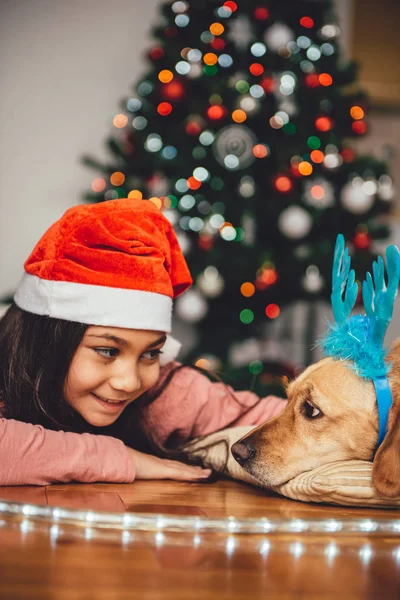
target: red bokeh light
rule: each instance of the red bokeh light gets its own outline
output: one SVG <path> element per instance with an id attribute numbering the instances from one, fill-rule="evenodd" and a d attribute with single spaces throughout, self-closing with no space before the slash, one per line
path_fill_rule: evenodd
<path id="1" fill-rule="evenodd" d="M 257 7 L 254 12 L 254 15 L 257 20 L 264 20 L 268 19 L 269 15 L 269 12 L 267 8 L 263 7 Z"/>
<path id="2" fill-rule="evenodd" d="M 264 71 L 264 67 L 259 63 L 254 63 L 250 65 L 249 69 L 252 74 L 256 76 L 257 76 L 261 75 Z"/>
<path id="3" fill-rule="evenodd" d="M 213 120 L 217 120 L 222 118 L 224 117 L 226 112 L 224 108 L 225 107 L 223 107 L 219 105 L 213 105 L 208 108 L 207 113 L 208 117 Z"/>
<path id="4" fill-rule="evenodd" d="M 157 107 L 157 112 L 162 116 L 168 116 L 172 111 L 172 106 L 170 103 L 166 102 L 161 102 Z"/>
<path id="5" fill-rule="evenodd" d="M 312 18 L 307 16 L 305 16 L 300 19 L 300 23 L 303 27 L 307 28 L 311 28 L 314 26 L 314 22 Z"/>

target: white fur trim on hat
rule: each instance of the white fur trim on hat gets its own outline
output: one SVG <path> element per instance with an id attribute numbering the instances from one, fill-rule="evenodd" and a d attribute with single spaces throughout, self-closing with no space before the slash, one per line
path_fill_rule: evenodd
<path id="1" fill-rule="evenodd" d="M 162 352 L 160 356 L 160 365 L 163 366 L 175 360 L 181 348 L 182 344 L 177 340 L 168 334 L 164 345 L 162 348 Z"/>
<path id="2" fill-rule="evenodd" d="M 168 296 L 147 291 L 117 288 L 63 281 L 54 281 L 42 279 L 36 276 L 25 273 L 14 297 L 15 303 L 22 309 L 35 314 L 93 325 L 160 331 L 171 332 L 172 299 Z"/>

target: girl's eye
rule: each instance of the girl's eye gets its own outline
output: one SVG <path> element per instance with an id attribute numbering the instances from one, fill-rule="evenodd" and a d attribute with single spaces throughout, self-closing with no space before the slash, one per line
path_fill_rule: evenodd
<path id="1" fill-rule="evenodd" d="M 322 414 L 320 410 L 310 403 L 306 401 L 303 406 L 305 416 L 309 419 L 314 419 Z"/>
<path id="2" fill-rule="evenodd" d="M 119 354 L 119 350 L 116 348 L 94 348 L 94 351 L 99 355 L 106 358 L 114 358 Z"/>
<path id="3" fill-rule="evenodd" d="M 149 360 L 154 361 L 158 358 L 161 353 L 162 355 L 162 350 L 160 349 L 156 349 L 154 350 L 150 350 L 146 352 L 142 355 L 145 359 Z"/>

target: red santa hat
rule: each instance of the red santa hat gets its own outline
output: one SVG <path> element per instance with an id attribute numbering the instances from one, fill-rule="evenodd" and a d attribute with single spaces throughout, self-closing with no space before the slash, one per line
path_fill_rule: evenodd
<path id="1" fill-rule="evenodd" d="M 109 326 L 170 332 L 173 300 L 191 286 L 192 279 L 171 224 L 158 208 L 150 201 L 126 198 L 108 201 L 97 204 L 76 206 L 70 209 L 48 229 L 39 241 L 24 265 L 25 272 L 14 298 L 16 304 L 22 309 L 31 313 L 93 325 Z"/>

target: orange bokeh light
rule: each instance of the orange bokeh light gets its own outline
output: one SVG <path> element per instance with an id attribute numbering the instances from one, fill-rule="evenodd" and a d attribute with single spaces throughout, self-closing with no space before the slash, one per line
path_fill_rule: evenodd
<path id="1" fill-rule="evenodd" d="M 131 190 L 128 195 L 128 198 L 142 199 L 143 197 L 143 196 L 142 192 L 136 189 L 135 190 Z"/>
<path id="2" fill-rule="evenodd" d="M 113 121 L 113 125 L 118 128 L 122 128 L 126 126 L 128 122 L 128 118 L 126 115 L 122 114 L 118 114 L 114 117 Z"/>
<path id="3" fill-rule="evenodd" d="M 320 150 L 313 150 L 310 154 L 310 156 L 311 160 L 315 163 L 322 163 L 324 160 L 324 155 L 322 151 Z"/>
<path id="4" fill-rule="evenodd" d="M 353 119 L 358 120 L 363 119 L 365 114 L 363 109 L 359 106 L 354 106 L 350 109 L 350 113 Z"/>
<path id="5" fill-rule="evenodd" d="M 216 36 L 217 36 L 221 35 L 224 31 L 225 30 L 224 26 L 220 23 L 216 22 L 211 25 L 209 29 L 212 34 Z"/>
<path id="6" fill-rule="evenodd" d="M 327 73 L 323 73 L 319 75 L 319 83 L 323 86 L 328 86 L 332 85 L 333 80 L 331 75 Z"/>
<path id="7" fill-rule="evenodd" d="M 304 176 L 309 176 L 313 172 L 313 168 L 311 164 L 307 161 L 303 161 L 299 163 L 298 168 L 299 172 Z"/>
<path id="8" fill-rule="evenodd" d="M 206 53 L 203 58 L 205 64 L 211 66 L 211 65 L 215 65 L 218 61 L 218 58 L 216 54 L 214 53 Z"/>
<path id="9" fill-rule="evenodd" d="M 246 297 L 251 297 L 255 292 L 255 286 L 250 282 L 246 282 L 242 284 L 240 288 L 241 294 Z"/>
<path id="10" fill-rule="evenodd" d="M 169 70 L 161 70 L 158 75 L 158 79 L 163 83 L 168 83 L 172 80 L 174 76 L 172 72 Z"/>
<path id="11" fill-rule="evenodd" d="M 253 153 L 256 158 L 263 158 L 267 156 L 268 152 L 267 148 L 262 144 L 258 144 L 253 147 Z"/>
<path id="12" fill-rule="evenodd" d="M 110 181 L 112 185 L 117 186 L 121 185 L 124 183 L 125 179 L 125 175 L 121 172 L 114 172 L 110 177 Z"/>
<path id="13" fill-rule="evenodd" d="M 244 122 L 247 118 L 247 115 L 245 111 L 240 109 L 236 109 L 238 110 L 233 111 L 232 116 L 233 121 L 237 122 L 235 123 L 240 123 Z"/>
<path id="14" fill-rule="evenodd" d="M 151 202 L 159 209 L 161 209 L 162 206 L 162 202 L 160 198 L 158 197 L 150 197 L 149 200 Z"/>
<path id="15" fill-rule="evenodd" d="M 278 176 L 275 181 L 275 185 L 276 189 L 280 192 L 289 192 L 292 188 L 293 187 L 292 182 L 290 178 L 286 176 Z"/>

